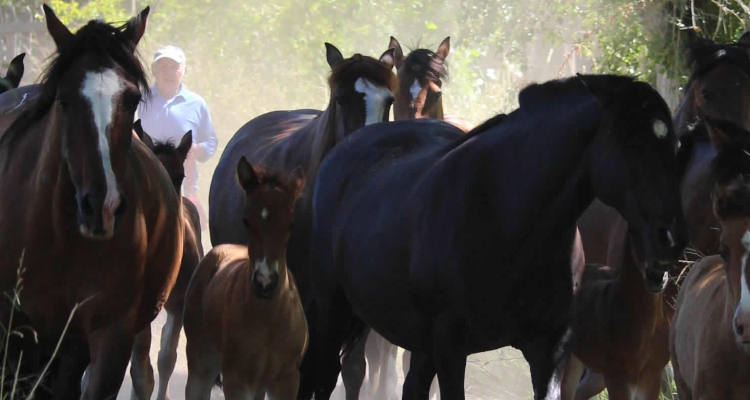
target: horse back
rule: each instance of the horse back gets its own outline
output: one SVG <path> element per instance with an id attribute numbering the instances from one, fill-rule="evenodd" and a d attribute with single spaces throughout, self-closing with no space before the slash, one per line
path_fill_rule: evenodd
<path id="1" fill-rule="evenodd" d="M 273 171 L 290 170 L 298 166 L 307 171 L 311 162 L 310 157 L 312 142 L 312 132 L 300 131 L 320 115 L 321 111 L 304 109 L 289 111 L 276 111 L 264 114 L 248 122 L 237 131 L 223 152 L 213 175 L 209 192 L 209 217 L 211 242 L 214 246 L 225 243 L 246 244 L 246 231 L 237 213 L 244 205 L 244 193 L 236 182 L 236 170 L 240 157 L 245 156 L 251 164 L 262 164 Z"/>

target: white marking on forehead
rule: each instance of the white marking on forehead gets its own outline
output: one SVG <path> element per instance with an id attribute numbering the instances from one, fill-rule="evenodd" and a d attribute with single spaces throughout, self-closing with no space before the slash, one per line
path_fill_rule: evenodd
<path id="1" fill-rule="evenodd" d="M 269 213 L 267 209 L 268 208 L 263 208 L 261 212 L 261 217 L 265 220 L 269 219 L 268 218 Z"/>
<path id="2" fill-rule="evenodd" d="M 417 79 L 415 79 L 414 82 L 410 88 L 410 92 L 414 101 L 417 97 L 422 90 L 422 86 L 419 83 Z"/>
<path id="3" fill-rule="evenodd" d="M 113 213 L 119 204 L 120 197 L 115 176 L 112 167 L 110 158 L 108 129 L 112 122 L 114 105 L 124 87 L 119 77 L 113 69 L 107 69 L 101 72 L 87 72 L 81 90 L 82 95 L 89 103 L 99 139 L 99 146 L 107 187 L 107 192 L 104 203 L 104 212 Z"/>
<path id="4" fill-rule="evenodd" d="M 661 120 L 657 119 L 653 121 L 652 128 L 655 135 L 658 139 L 662 139 L 666 137 L 668 133 L 668 128 L 666 124 Z"/>
<path id="5" fill-rule="evenodd" d="M 742 258 L 741 287 L 741 296 L 740 303 L 738 307 L 738 311 L 744 313 L 750 312 L 750 290 L 748 283 L 746 272 L 747 266 L 748 252 L 750 252 L 750 231 L 746 231 L 742 238 L 742 245 L 745 247 L 746 251 Z"/>
<path id="6" fill-rule="evenodd" d="M 366 116 L 365 125 L 369 125 L 375 123 L 383 121 L 387 100 L 393 97 L 393 93 L 389 89 L 372 84 L 371 82 L 363 78 L 358 78 L 354 87 L 357 92 L 365 94 L 365 98 Z"/>

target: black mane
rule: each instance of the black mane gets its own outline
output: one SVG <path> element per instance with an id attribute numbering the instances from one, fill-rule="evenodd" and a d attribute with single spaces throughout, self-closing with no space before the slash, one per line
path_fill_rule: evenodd
<path id="1" fill-rule="evenodd" d="M 132 20 L 122 26 L 116 27 L 100 20 L 92 20 L 76 32 L 69 40 L 59 47 L 40 77 L 40 93 L 33 106 L 22 113 L 13 123 L 0 140 L 0 146 L 6 141 L 14 142 L 18 135 L 22 134 L 33 124 L 45 115 L 55 100 L 57 88 L 63 76 L 75 61 L 85 54 L 93 54 L 104 60 L 109 60 L 122 70 L 135 81 L 141 92 L 146 98 L 150 98 L 150 92 L 146 75 L 142 63 L 137 54 L 133 52 L 134 43 L 127 33 L 135 30 L 133 25 L 138 20 Z"/>
<path id="2" fill-rule="evenodd" d="M 691 74 L 686 87 L 689 87 L 693 81 L 718 65 L 724 63 L 729 63 L 733 64 L 750 76 L 750 45 L 742 43 L 734 42 L 723 44 L 717 43 L 709 39 L 693 36 L 686 44 L 684 49 L 687 53 L 685 59 Z"/>

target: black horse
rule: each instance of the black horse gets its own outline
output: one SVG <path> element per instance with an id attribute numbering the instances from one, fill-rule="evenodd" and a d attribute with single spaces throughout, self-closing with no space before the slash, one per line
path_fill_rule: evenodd
<path id="1" fill-rule="evenodd" d="M 309 355 L 302 368 L 303 381 L 316 382 L 315 399 L 328 399 L 335 386 L 340 367 L 339 351 L 344 343 L 351 346 L 366 323 L 391 342 L 414 353 L 404 389 L 404 399 L 426 399 L 432 379 L 437 373 L 442 399 L 463 399 L 466 356 L 510 345 L 521 350 L 530 364 L 535 399 L 544 398 L 558 361 L 566 354 L 572 295 L 571 253 L 576 231 L 576 219 L 596 197 L 618 210 L 627 220 L 646 262 L 645 273 L 647 281 L 661 281 L 688 241 L 679 195 L 674 156 L 677 142 L 666 103 L 652 87 L 631 77 L 608 75 L 581 75 L 529 86 L 519 93 L 520 108 L 508 115 L 495 116 L 466 135 L 448 123 L 431 120 L 412 120 L 366 126 L 336 145 L 320 168 L 313 195 L 313 233 L 311 245 L 314 304 L 307 311 L 311 332 Z"/>

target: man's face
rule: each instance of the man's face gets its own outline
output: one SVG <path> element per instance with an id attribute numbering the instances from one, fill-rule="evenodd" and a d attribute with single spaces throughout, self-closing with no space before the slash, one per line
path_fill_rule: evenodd
<path id="1" fill-rule="evenodd" d="M 162 58 L 155 63 L 153 67 L 153 72 L 156 80 L 156 84 L 160 91 L 169 92 L 176 92 L 178 89 L 184 74 L 184 70 L 178 62 L 167 58 Z"/>

